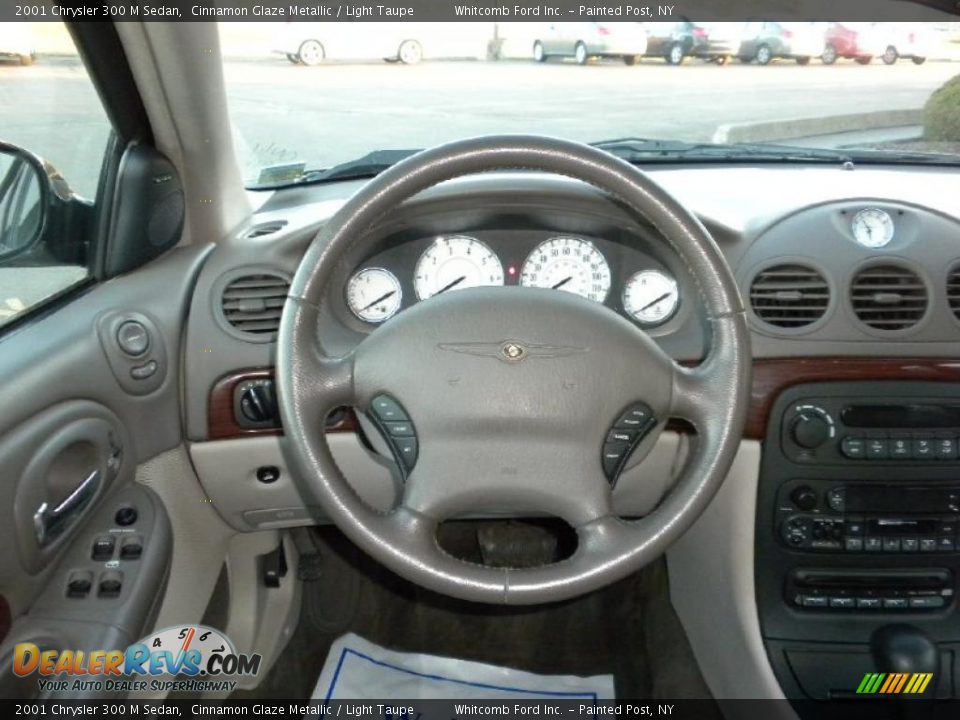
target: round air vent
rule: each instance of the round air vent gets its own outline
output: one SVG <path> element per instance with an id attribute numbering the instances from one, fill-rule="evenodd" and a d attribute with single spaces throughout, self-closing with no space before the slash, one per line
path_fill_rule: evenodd
<path id="1" fill-rule="evenodd" d="M 757 273 L 750 286 L 750 303 L 755 316 L 767 324 L 781 329 L 796 329 L 811 325 L 824 316 L 830 302 L 830 290 L 826 279 L 815 269 L 804 264 L 790 263 L 771 266 Z"/>
<path id="2" fill-rule="evenodd" d="M 883 264 L 865 268 L 856 274 L 851 282 L 850 295 L 853 311 L 861 322 L 872 328 L 883 331 L 895 331 L 908 329 L 916 325 L 925 314 L 928 304 L 928 291 L 923 279 L 914 271 L 901 265 Z"/>
<path id="3" fill-rule="evenodd" d="M 946 292 L 949 306 L 955 317 L 960 321 L 960 265 L 956 265 L 950 272 L 947 278 Z"/>
<path id="4" fill-rule="evenodd" d="M 280 319 L 289 289 L 289 280 L 276 274 L 262 273 L 241 275 L 228 282 L 223 291 L 221 299 L 221 310 L 223 318 L 241 337 L 256 341 L 273 340 L 279 327 Z"/>

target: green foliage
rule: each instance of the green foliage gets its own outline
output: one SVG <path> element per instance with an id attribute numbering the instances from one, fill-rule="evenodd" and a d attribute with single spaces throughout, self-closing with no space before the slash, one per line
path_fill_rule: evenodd
<path id="1" fill-rule="evenodd" d="M 951 141 L 960 142 L 960 74 L 947 81 L 944 85 L 934 92 L 924 107 L 924 139 L 932 141 Z"/>

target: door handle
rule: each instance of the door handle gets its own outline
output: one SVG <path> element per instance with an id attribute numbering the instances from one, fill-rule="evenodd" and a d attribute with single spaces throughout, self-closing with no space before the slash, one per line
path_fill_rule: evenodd
<path id="1" fill-rule="evenodd" d="M 63 531 L 69 518 L 84 508 L 95 494 L 100 485 L 101 473 L 97 468 L 91 472 L 74 490 L 55 507 L 51 508 L 47 502 L 43 502 L 34 514 L 33 518 L 35 537 L 40 547 L 44 547 Z"/>

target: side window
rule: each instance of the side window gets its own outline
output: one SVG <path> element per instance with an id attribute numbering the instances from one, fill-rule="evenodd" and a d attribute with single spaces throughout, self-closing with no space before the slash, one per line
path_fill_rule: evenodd
<path id="1" fill-rule="evenodd" d="M 64 25 L 54 22 L 30 23 L 0 23 L 0 105 L 5 109 L 0 118 L 0 328 L 88 278 L 97 187 L 111 131 L 110 123 L 93 84 Z"/>

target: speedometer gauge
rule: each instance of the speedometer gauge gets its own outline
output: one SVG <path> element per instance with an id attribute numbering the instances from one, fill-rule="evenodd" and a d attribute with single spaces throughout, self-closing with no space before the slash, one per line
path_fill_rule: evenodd
<path id="1" fill-rule="evenodd" d="M 623 306 L 627 313 L 639 322 L 652 325 L 664 322 L 676 311 L 679 303 L 678 285 L 675 279 L 658 270 L 645 270 L 636 273 L 628 280 L 623 291 Z"/>
<path id="2" fill-rule="evenodd" d="M 588 241 L 579 237 L 561 236 L 545 240 L 533 250 L 524 262 L 520 274 L 520 284 L 524 286 L 565 290 L 602 303 L 609 292 L 611 281 L 610 269 L 604 256 Z"/>
<path id="3" fill-rule="evenodd" d="M 400 308 L 402 299 L 402 291 L 400 283 L 394 274 L 382 268 L 366 268 L 355 274 L 348 282 L 346 292 L 347 303 L 354 315 L 365 322 L 380 323 L 392 317 Z"/>
<path id="4" fill-rule="evenodd" d="M 463 235 L 440 236 L 423 252 L 416 265 L 414 276 L 414 286 L 418 299 L 423 300 L 450 290 L 482 286 L 502 286 L 504 280 L 502 265 L 498 257 L 486 244 L 475 238 Z"/>
<path id="5" fill-rule="evenodd" d="M 854 216 L 851 227 L 855 239 L 860 245 L 872 249 L 876 249 L 884 247 L 893 239 L 895 230 L 894 223 L 889 213 L 879 208 L 867 208 L 860 211 Z"/>

